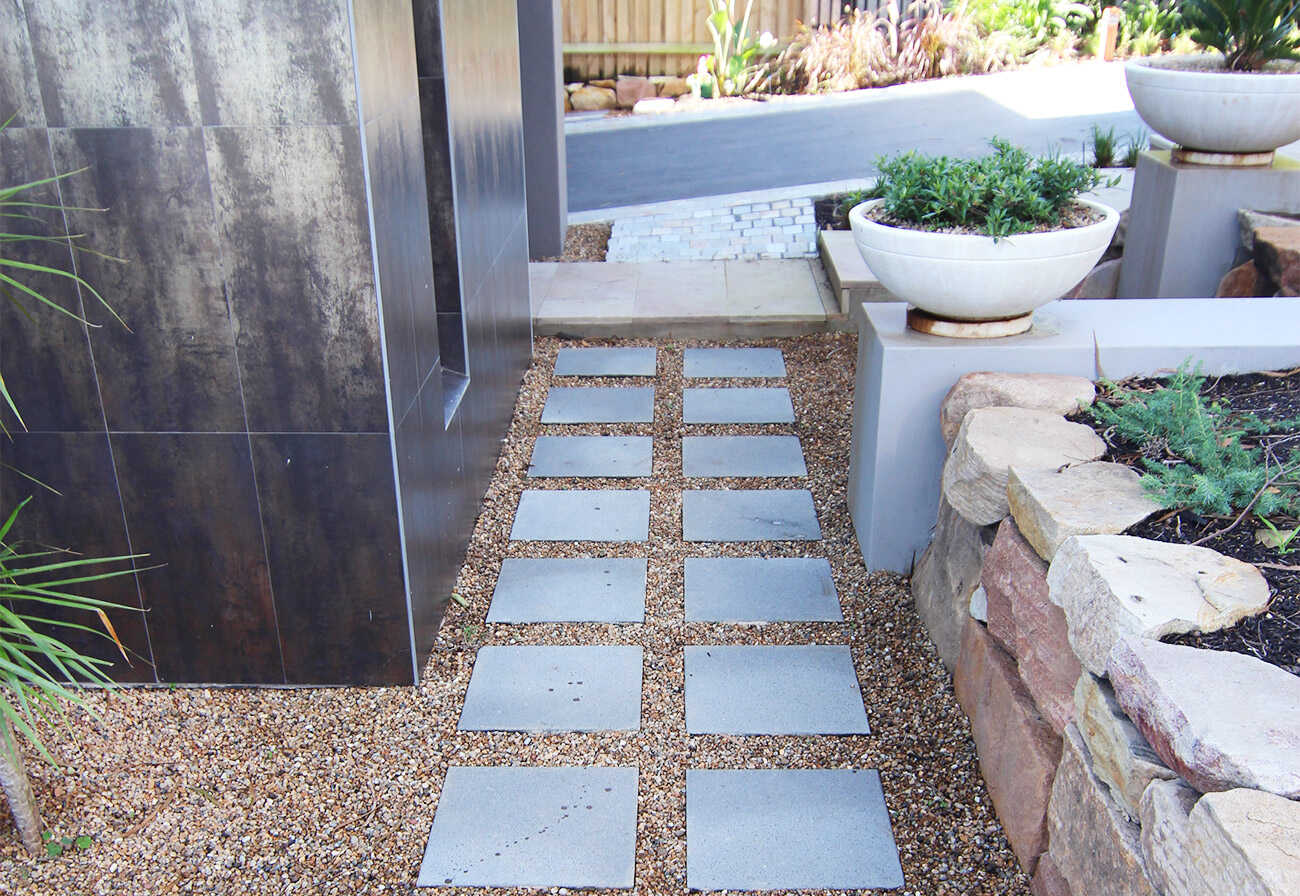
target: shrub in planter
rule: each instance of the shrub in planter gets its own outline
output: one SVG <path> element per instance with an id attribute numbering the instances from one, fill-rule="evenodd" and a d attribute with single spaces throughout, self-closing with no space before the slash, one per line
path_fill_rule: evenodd
<path id="1" fill-rule="evenodd" d="M 879 162 L 878 199 L 858 205 L 849 215 L 857 244 L 870 269 L 892 293 L 934 317 L 954 321 L 1015 321 L 999 333 L 1021 332 L 1029 327 L 1033 309 L 1064 294 L 1088 273 L 1109 244 L 1119 217 L 1111 208 L 1078 197 L 1108 181 L 1096 169 L 1059 156 L 1035 158 L 1003 141 L 993 140 L 994 153 L 972 161 L 907 154 Z"/>
<path id="2" fill-rule="evenodd" d="M 1151 128 L 1181 146 L 1180 159 L 1188 162 L 1223 163 L 1215 154 L 1251 156 L 1238 163 L 1269 164 L 1274 149 L 1300 138 L 1300 48 L 1300 6 L 1293 0 L 1186 0 L 1181 11 L 1194 41 L 1219 51 L 1215 53 L 1134 61 L 1125 68 L 1129 89 L 1139 115 Z"/>

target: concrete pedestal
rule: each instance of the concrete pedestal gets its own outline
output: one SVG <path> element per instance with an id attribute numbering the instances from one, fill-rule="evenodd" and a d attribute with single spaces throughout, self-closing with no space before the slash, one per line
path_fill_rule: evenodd
<path id="1" fill-rule="evenodd" d="M 946 392 L 962 374 L 977 371 L 1036 372 L 1115 378 L 1172 370 L 1189 358 L 1211 374 L 1288 368 L 1300 365 L 1300 301 L 1287 298 L 1262 299 L 1189 299 L 1156 301 L 1084 300 L 1055 302 L 1036 312 L 1034 329 L 1019 336 L 987 340 L 951 340 L 906 330 L 904 304 L 863 305 L 857 364 L 848 502 L 867 568 L 908 572 L 927 544 L 935 521 L 945 449 L 939 427 L 939 406 Z"/>
<path id="2" fill-rule="evenodd" d="M 1117 294 L 1119 298 L 1188 298 L 1214 295 L 1220 280 L 1234 264 L 1239 242 L 1237 210 L 1244 208 L 1265 211 L 1300 212 L 1300 162 L 1279 155 L 1269 168 L 1237 168 L 1173 164 L 1169 150 L 1142 152 L 1136 168 L 1129 223 Z"/>

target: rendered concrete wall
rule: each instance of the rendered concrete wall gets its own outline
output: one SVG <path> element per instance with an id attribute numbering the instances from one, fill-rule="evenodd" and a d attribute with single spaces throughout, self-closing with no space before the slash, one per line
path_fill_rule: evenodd
<path id="1" fill-rule="evenodd" d="M 957 340 L 919 334 L 905 328 L 905 304 L 863 304 L 856 375 L 848 502 L 867 568 L 908 572 L 928 544 L 938 508 L 940 475 L 946 455 L 938 418 L 940 401 L 960 375 L 976 371 L 1039 372 L 1115 378 L 1171 370 L 1190 358 L 1211 374 L 1287 368 L 1300 365 L 1300 303 L 1292 299 L 1189 299 L 1156 301 L 1116 300 L 1054 302 L 1036 312 L 1034 329 L 1020 336 L 991 340 Z"/>
<path id="2" fill-rule="evenodd" d="M 529 244 L 530 258 L 537 258 L 561 255 L 567 224 L 567 183 L 562 90 L 562 9 L 558 0 L 517 0 L 520 70 L 523 104 L 523 121 Z"/>
<path id="3" fill-rule="evenodd" d="M 1136 170 L 1126 241 L 1117 294 L 1119 298 L 1191 298 L 1215 295 L 1221 279 L 1233 265 L 1240 244 L 1237 210 L 1244 208 L 1265 211 L 1300 212 L 1300 163 L 1280 155 L 1271 167 L 1249 169 L 1172 164 L 1169 151 L 1148 151 L 1141 154 Z"/>

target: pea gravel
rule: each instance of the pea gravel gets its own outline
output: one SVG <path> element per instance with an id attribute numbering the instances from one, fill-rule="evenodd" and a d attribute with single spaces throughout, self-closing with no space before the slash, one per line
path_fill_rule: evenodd
<path id="1" fill-rule="evenodd" d="M 902 894 L 1028 896 L 1028 887 L 990 807 L 966 721 L 910 601 L 905 577 L 865 571 L 845 504 L 855 343 L 847 334 L 824 334 L 760 342 L 784 351 L 787 379 L 746 381 L 745 385 L 789 385 L 798 417 L 795 425 L 685 426 L 681 423 L 682 347 L 704 342 L 660 341 L 657 378 L 583 381 L 585 385 L 656 385 L 654 423 L 545 427 L 546 434 L 654 435 L 654 479 L 527 480 L 526 474 L 557 349 L 564 344 L 631 345 L 626 339 L 588 343 L 540 338 L 457 584 L 467 608 L 452 603 L 419 688 L 249 689 L 134 689 L 88 699 L 103 715 L 100 724 L 74 712 L 75 739 L 57 728 L 46 733 L 62 772 L 28 759 L 47 826 L 58 836 L 90 835 L 92 848 L 55 859 L 31 859 L 21 850 L 7 815 L 0 823 L 0 892 L 47 894 L 293 894 L 411 893 L 448 765 L 634 765 L 640 769 L 635 893 L 653 896 L 685 893 L 685 774 L 687 768 L 876 768 L 881 776 L 906 879 Z M 682 647 L 704 644 L 851 644 L 872 734 L 840 737 L 685 735 Z M 548 735 L 456 731 L 476 649 L 484 644 L 640 644 L 646 661 L 640 731 Z M 485 624 L 485 614 L 504 557 L 647 556 L 650 560 L 645 624 Z M 847 620 L 738 626 L 684 621 L 682 560 L 687 556 L 801 556 L 827 555 Z M 680 493 L 694 487 L 811 488 L 825 538 L 820 544 L 688 545 L 680 539 Z M 612 488 L 649 488 L 652 530 L 648 544 L 508 543 L 512 517 L 524 488 Z M 801 437 L 809 478 L 690 480 L 681 477 L 681 435 L 793 434 Z M 734 384 L 691 380 L 690 386 Z"/>

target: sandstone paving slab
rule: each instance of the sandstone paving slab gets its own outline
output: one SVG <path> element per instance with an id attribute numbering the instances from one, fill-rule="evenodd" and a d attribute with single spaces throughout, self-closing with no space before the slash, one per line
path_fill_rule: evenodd
<path id="1" fill-rule="evenodd" d="M 652 438 L 648 436 L 539 436 L 536 440 L 528 473 L 528 477 L 618 478 L 650 477 L 652 471 Z"/>
<path id="2" fill-rule="evenodd" d="M 1166 543 L 1122 535 L 1086 535 L 1067 538 L 1054 557 L 1047 575 L 1050 600 L 1064 610 L 1071 644 L 1082 664 L 1096 675 L 1105 675 L 1112 647 L 1123 636 L 1132 635 L 1155 639 L 1176 633 L 1213 631 L 1232 626 L 1244 618 L 1265 611 L 1271 594 L 1258 568 L 1203 547 Z"/>
<path id="3" fill-rule="evenodd" d="M 803 477 L 808 474 L 798 436 L 684 436 L 682 442 L 683 474 L 688 477 Z"/>
<path id="4" fill-rule="evenodd" d="M 555 376 L 568 376 L 613 377 L 617 376 L 652 377 L 656 372 L 656 347 L 566 347 L 558 350 L 555 366 Z"/>
<path id="5" fill-rule="evenodd" d="M 829 560 L 822 558 L 693 558 L 685 560 L 685 612 L 687 621 L 728 622 L 735 623 L 781 621 L 843 621 L 842 611 L 832 578 Z"/>
<path id="6" fill-rule="evenodd" d="M 689 542 L 736 542 L 820 540 L 821 532 L 811 494 L 808 490 L 688 490 L 683 492 L 682 504 L 683 538 Z"/>
<path id="7" fill-rule="evenodd" d="M 1055 470 L 1067 465 L 1096 460 L 1105 453 L 1106 446 L 1090 427 L 1067 421 L 1058 414 L 1047 411 L 1010 407 L 986 407 L 970 410 L 963 419 L 942 472 L 942 492 L 954 509 L 970 522 L 980 525 L 996 524 L 1010 512 L 1007 496 L 1008 477 L 1012 467 L 1034 470 Z"/>
<path id="8" fill-rule="evenodd" d="M 1132 821 L 1139 818 L 1142 797 L 1152 781 L 1175 779 L 1176 773 L 1163 764 L 1153 749 L 1121 709 L 1108 682 L 1085 672 L 1079 676 L 1074 693 L 1075 707 L 1074 720 L 1090 752 L 1094 774 L 1109 787 L 1112 796 Z"/>
<path id="9" fill-rule="evenodd" d="M 653 421 L 654 387 L 553 387 L 549 391 L 540 419 L 543 424 L 621 423 L 647 423 Z"/>
<path id="10" fill-rule="evenodd" d="M 1024 537 L 1044 559 L 1050 561 L 1064 540 L 1073 535 L 1118 534 L 1161 510 L 1161 506 L 1146 494 L 1137 472 L 1122 464 L 1097 461 L 1070 466 L 1062 470 L 1046 470 L 1012 467 L 1008 479 L 1007 495 L 1011 513 Z"/>
<path id="11" fill-rule="evenodd" d="M 697 890 L 848 889 L 899 888 L 904 882 L 878 772 L 871 770 L 842 769 L 754 770 L 720 770 L 688 769 L 686 787 L 687 839 L 687 887 Z"/>
<path id="12" fill-rule="evenodd" d="M 688 424 L 766 424 L 793 423 L 795 419 L 793 407 L 788 390 L 783 387 L 763 387 L 759 388 L 685 388 L 683 396 L 683 421 Z"/>
<path id="13" fill-rule="evenodd" d="M 943 399 L 940 409 L 941 432 L 946 444 L 950 446 L 966 414 L 975 408 L 1002 406 L 1034 409 L 1065 415 L 1092 404 L 1095 398 L 1095 385 L 1086 378 L 1064 375 L 991 372 L 973 372 L 961 376 Z"/>
<path id="14" fill-rule="evenodd" d="M 583 622 L 631 623 L 644 621 L 648 560 L 636 558 L 506 558 L 498 577 L 486 619 L 490 623 Z"/>
<path id="15" fill-rule="evenodd" d="M 841 645 L 751 646 L 711 646 L 686 646 L 685 651 L 685 695 L 687 731 L 692 734 L 866 734 L 870 731 L 849 647 Z"/>
<path id="16" fill-rule="evenodd" d="M 1077 729 L 1072 725 L 1066 728 L 1061 761 L 1054 778 L 1048 812 L 1049 834 L 1052 858 L 1074 894 L 1105 894 L 1109 896 L 1161 896 L 1148 878 L 1137 827 L 1110 797 L 1108 788 L 1091 772 L 1091 756 Z"/>
<path id="17" fill-rule="evenodd" d="M 590 732 L 639 729 L 642 671 L 642 648 L 635 646 L 588 646 L 508 645 L 482 647 L 478 651 L 458 726 L 460 730 L 491 731 Z"/>
<path id="18" fill-rule="evenodd" d="M 987 603 L 988 633 L 1016 659 L 1020 676 L 1042 714 L 1059 735 L 1074 716 L 1074 688 L 1082 669 L 1068 641 L 1068 628 L 1063 611 L 1050 601 L 1046 578 L 1047 566 L 1021 534 L 1014 519 L 1006 519 L 999 526 L 992 546 L 986 555 L 981 576 Z"/>
<path id="19" fill-rule="evenodd" d="M 781 350 L 773 348 L 687 348 L 684 352 L 683 375 L 687 378 L 777 378 L 786 376 L 786 370 Z"/>
<path id="20" fill-rule="evenodd" d="M 1163 762 L 1201 792 L 1228 790 L 1241 787 L 1263 790 L 1291 799 L 1300 799 L 1300 677 L 1247 655 L 1166 644 L 1142 638 L 1125 638 L 1115 645 L 1107 670 L 1117 701 Z"/>
<path id="21" fill-rule="evenodd" d="M 636 768 L 516 767 L 452 767 L 446 776 L 418 877 L 418 886 L 632 888 L 634 881 L 638 773 Z"/>
<path id="22" fill-rule="evenodd" d="M 614 490 L 527 490 L 522 494 L 510 536 L 512 541 L 560 541 L 645 542 L 648 536 L 650 494 L 645 490 Z"/>

